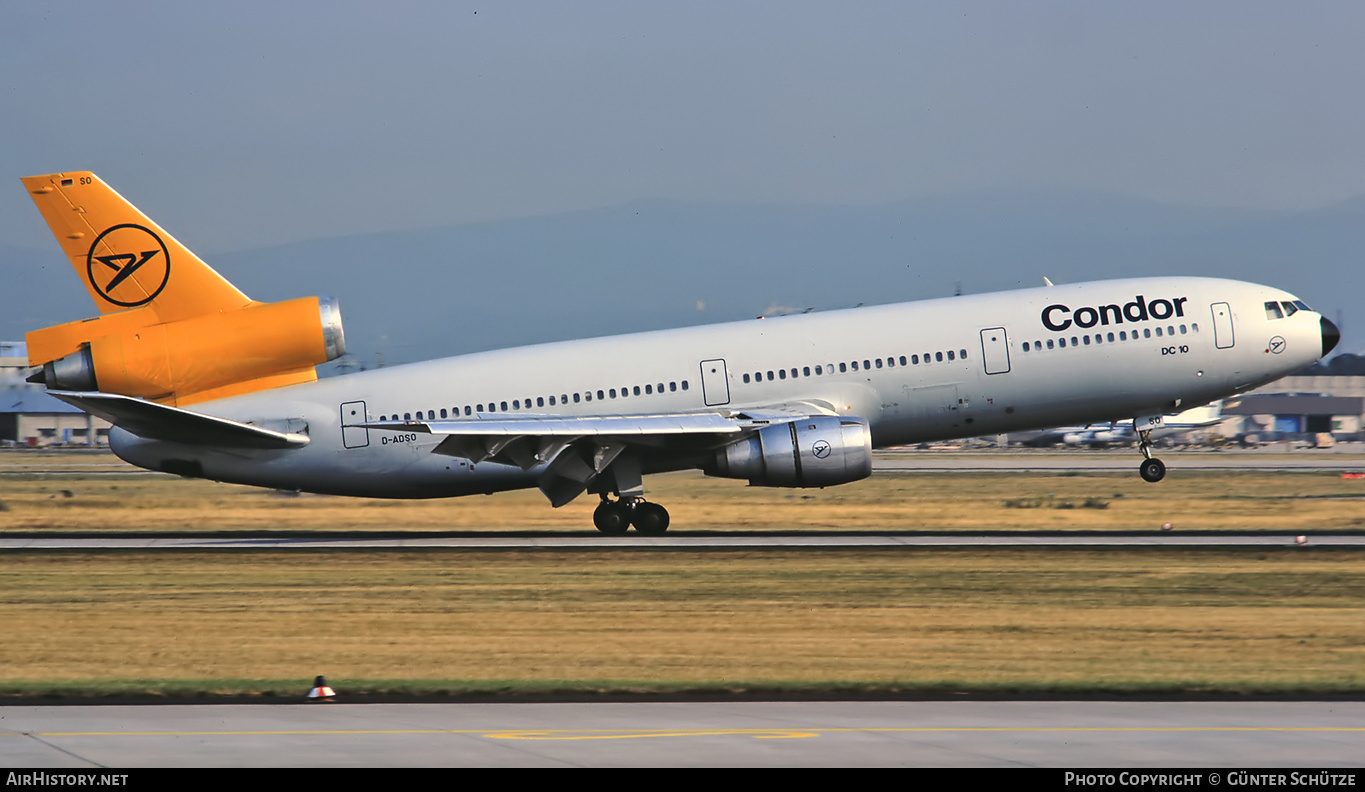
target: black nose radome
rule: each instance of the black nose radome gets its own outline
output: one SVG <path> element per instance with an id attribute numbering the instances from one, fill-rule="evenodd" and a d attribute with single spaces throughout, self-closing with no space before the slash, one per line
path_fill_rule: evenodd
<path id="1" fill-rule="evenodd" d="M 1322 357 L 1324 358 L 1338 345 L 1340 338 L 1340 332 L 1336 325 L 1323 316 L 1320 321 L 1322 336 Z"/>

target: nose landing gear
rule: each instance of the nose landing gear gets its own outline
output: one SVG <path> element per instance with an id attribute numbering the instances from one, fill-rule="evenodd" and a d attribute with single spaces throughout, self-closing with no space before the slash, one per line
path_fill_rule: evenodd
<path id="1" fill-rule="evenodd" d="M 1151 455 L 1151 429 L 1138 430 L 1140 450 L 1144 457 L 1139 469 L 1140 475 L 1145 481 L 1154 483 L 1163 479 L 1166 473 L 1166 468 L 1163 462 Z"/>

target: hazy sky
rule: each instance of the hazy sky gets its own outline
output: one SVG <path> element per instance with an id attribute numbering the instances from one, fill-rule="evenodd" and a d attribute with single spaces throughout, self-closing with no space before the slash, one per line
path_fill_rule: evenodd
<path id="1" fill-rule="evenodd" d="M 1083 188 L 1203 206 L 1307 208 L 1365 194 L 1365 4 L 1343 2 L 653 3 L 274 2 L 5 4 L 0 20 L 0 222 L 0 244 L 53 245 L 16 178 L 61 170 L 93 169 L 192 247 L 206 253 L 342 234 L 528 216 L 656 198 L 737 203 L 865 204 L 999 187 Z"/>

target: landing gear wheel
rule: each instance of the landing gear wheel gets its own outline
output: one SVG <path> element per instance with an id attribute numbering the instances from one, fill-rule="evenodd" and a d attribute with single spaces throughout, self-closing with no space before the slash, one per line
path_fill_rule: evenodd
<path id="1" fill-rule="evenodd" d="M 604 500 L 596 509 L 593 516 L 593 521 L 596 528 L 605 535 L 616 536 L 624 535 L 629 529 L 632 519 L 632 510 L 630 504 L 618 501 L 614 502 Z"/>
<path id="2" fill-rule="evenodd" d="M 1150 458 L 1141 463 L 1139 471 L 1141 476 L 1145 481 L 1154 483 L 1163 479 L 1166 473 L 1166 468 L 1163 462 L 1156 458 Z"/>
<path id="3" fill-rule="evenodd" d="M 631 521 L 638 533 L 649 536 L 659 536 L 664 534 L 669 526 L 670 520 L 667 510 L 659 504 L 646 502 L 637 502 Z"/>

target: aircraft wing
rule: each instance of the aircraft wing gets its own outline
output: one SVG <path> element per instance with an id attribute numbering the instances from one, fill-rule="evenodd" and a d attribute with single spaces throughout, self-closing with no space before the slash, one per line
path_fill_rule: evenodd
<path id="1" fill-rule="evenodd" d="M 197 445 L 209 445 L 235 448 L 276 449 L 298 448 L 307 445 L 310 440 L 308 435 L 290 432 L 282 432 L 228 419 L 203 414 L 122 395 L 98 392 L 47 391 L 51 395 L 141 437 Z"/>
<path id="2" fill-rule="evenodd" d="M 755 427 L 753 421 L 711 413 L 590 416 L 586 417 L 544 416 L 523 414 L 516 417 L 493 416 L 471 420 L 386 421 L 357 424 L 372 429 L 417 432 L 445 436 L 433 453 L 464 458 L 476 463 L 487 461 L 516 465 L 526 469 L 551 460 L 567 447 L 575 444 L 601 447 L 660 444 L 671 438 L 734 435 Z"/>
<path id="3" fill-rule="evenodd" d="M 540 487 L 554 506 L 564 505 L 586 489 L 588 485 L 616 461 L 626 449 L 685 443 L 699 450 L 718 447 L 764 427 L 830 411 L 812 403 L 768 406 L 760 409 L 668 414 L 612 415 L 576 417 L 522 414 L 512 417 L 496 414 L 469 420 L 384 421 L 355 424 L 369 429 L 426 433 L 444 437 L 432 452 L 465 459 L 473 463 L 491 462 L 518 466 L 527 471 L 544 464 Z M 628 454 L 616 468 L 616 481 L 627 489 L 639 478 L 639 461 Z"/>

